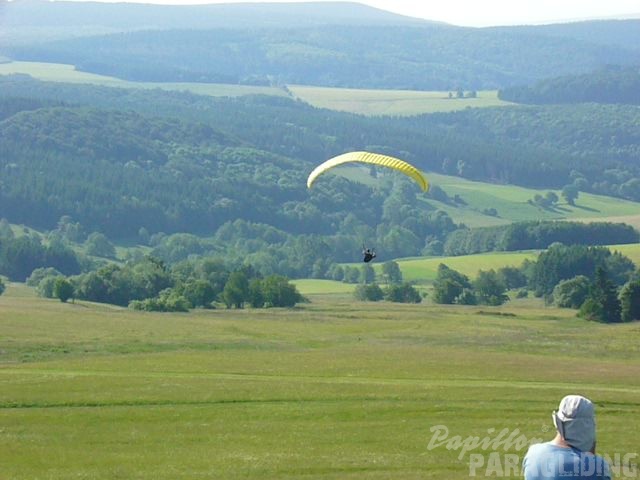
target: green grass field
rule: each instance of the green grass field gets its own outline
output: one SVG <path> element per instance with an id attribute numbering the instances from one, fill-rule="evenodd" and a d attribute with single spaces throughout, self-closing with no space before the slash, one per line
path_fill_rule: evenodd
<path id="1" fill-rule="evenodd" d="M 567 204 L 562 197 L 560 190 L 543 189 L 539 190 L 509 185 L 501 185 L 470 181 L 457 177 L 428 173 L 431 182 L 440 187 L 451 197 L 457 194 L 467 202 L 468 206 L 463 208 L 439 204 L 440 208 L 469 226 L 480 226 L 484 223 L 510 223 L 514 221 L 539 220 L 614 221 L 627 223 L 637 226 L 640 221 L 640 203 L 616 198 L 580 192 L 574 206 Z M 561 199 L 554 209 L 544 209 L 527 203 L 536 194 L 544 195 L 551 190 Z M 491 217 L 477 214 L 488 208 L 496 208 L 499 217 Z"/>
<path id="2" fill-rule="evenodd" d="M 293 85 L 288 87 L 290 92 L 297 98 L 318 107 L 367 115 L 388 115 L 399 116 L 459 110 L 471 107 L 505 106 L 511 104 L 498 99 L 496 91 L 479 91 L 477 98 L 449 99 L 448 92 L 379 90 L 331 88 Z M 203 83 L 139 82 L 125 81 L 118 78 L 78 71 L 71 65 L 36 62 L 9 62 L 0 64 L 0 75 L 20 73 L 31 75 L 39 80 L 75 83 L 83 83 L 124 88 L 159 88 L 168 90 L 187 91 L 197 94 L 213 96 L 237 96 L 255 94 L 286 96 L 285 90 L 277 87 L 269 87 Z"/>
<path id="3" fill-rule="evenodd" d="M 287 95 L 283 89 L 272 87 L 251 86 L 224 84 L 203 83 L 139 82 L 127 81 L 112 77 L 78 71 L 71 65 L 35 62 L 12 62 L 0 64 L 0 75 L 5 75 L 18 73 L 27 74 L 39 80 L 72 83 L 82 83 L 123 88 L 139 88 L 150 89 L 157 88 L 176 91 L 188 91 L 196 94 L 212 96 L 238 96 L 256 94 L 283 96 Z"/>
<path id="4" fill-rule="evenodd" d="M 540 252 L 534 251 L 522 251 L 520 252 L 493 252 L 482 254 L 445 257 L 421 257 L 396 259 L 403 276 L 403 280 L 420 285 L 429 285 L 436 279 L 438 265 L 442 263 L 474 280 L 480 270 L 497 270 L 504 267 L 520 267 L 525 260 L 535 260 Z M 325 280 L 306 279 L 292 281 L 304 295 L 351 295 L 356 285 L 335 281 Z M 640 244 L 630 244 L 626 245 L 611 245 L 607 247 L 613 252 L 617 251 L 626 256 L 640 268 Z M 381 274 L 382 262 L 372 264 L 377 275 Z M 351 264 L 351 266 L 358 267 L 362 264 Z"/>
<path id="5" fill-rule="evenodd" d="M 462 223 L 469 227 L 498 226 L 520 221 L 545 220 L 565 220 L 591 222 L 597 221 L 626 223 L 640 230 L 640 203 L 612 197 L 597 195 L 581 192 L 574 205 L 567 204 L 562 197 L 560 190 L 526 188 L 513 185 L 503 185 L 472 181 L 459 177 L 443 175 L 431 172 L 424 172 L 430 184 L 442 188 L 451 199 L 456 195 L 463 199 L 466 205 L 436 201 L 423 196 L 423 200 L 432 208 L 445 211 L 457 223 Z M 368 167 L 362 167 L 349 165 L 335 168 L 331 173 L 343 176 L 351 180 L 372 186 L 382 182 L 384 172 L 380 172 L 377 178 L 371 177 Z M 529 203 L 537 193 L 542 196 L 551 190 L 561 199 L 554 209 L 544 209 Z M 497 216 L 485 214 L 485 210 L 494 208 L 497 212 Z"/>
<path id="6" fill-rule="evenodd" d="M 496 308 L 358 303 L 320 294 L 296 309 L 195 311 L 188 314 L 148 314 L 88 303 L 67 304 L 36 298 L 28 288 L 12 284 L 0 299 L 0 476 L 1 480 L 48 479 L 249 479 L 380 479 L 469 478 L 469 454 L 444 446 L 428 448 L 436 426 L 446 426 L 450 437 L 495 437 L 503 428 L 531 439 L 550 439 L 550 413 L 564 394 L 579 393 L 590 397 L 597 403 L 599 452 L 611 455 L 637 452 L 640 387 L 640 324 L 609 326 L 583 322 L 570 311 L 517 302 Z M 524 455 L 525 448 L 512 447 L 494 453 Z"/>
<path id="7" fill-rule="evenodd" d="M 455 111 L 470 108 L 476 108 L 511 105 L 511 103 L 500 100 L 497 96 L 497 91 L 481 91 L 477 93 L 477 98 L 448 98 L 448 91 L 423 91 L 387 90 L 335 88 L 293 85 L 287 86 L 294 96 L 312 105 L 317 107 L 372 116 L 406 116 L 429 113 Z"/>

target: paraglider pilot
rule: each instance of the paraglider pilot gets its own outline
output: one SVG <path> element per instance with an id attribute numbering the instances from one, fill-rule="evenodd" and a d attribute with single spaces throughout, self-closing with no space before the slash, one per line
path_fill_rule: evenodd
<path id="1" fill-rule="evenodd" d="M 372 249 L 366 248 L 364 248 L 362 254 L 363 252 L 363 261 L 366 263 L 370 262 L 372 259 L 376 257 L 376 253 Z"/>

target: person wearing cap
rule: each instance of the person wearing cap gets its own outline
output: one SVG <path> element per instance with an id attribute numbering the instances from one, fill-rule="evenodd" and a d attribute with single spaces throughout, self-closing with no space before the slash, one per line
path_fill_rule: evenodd
<path id="1" fill-rule="evenodd" d="M 582 396 L 576 395 L 568 395 L 561 400 L 558 410 L 553 412 L 552 417 L 557 433 L 554 439 L 549 442 L 532 445 L 529 449 L 523 461 L 523 472 L 525 480 L 611 480 L 609 465 L 603 458 L 595 454 L 596 440 L 596 428 L 594 406 L 590 400 Z"/>

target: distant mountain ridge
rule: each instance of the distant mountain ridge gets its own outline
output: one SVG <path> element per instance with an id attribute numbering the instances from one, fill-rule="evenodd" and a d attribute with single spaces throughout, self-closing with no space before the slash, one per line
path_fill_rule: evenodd
<path id="1" fill-rule="evenodd" d="M 165 5 L 134 3 L 114 3 L 31 0 L 17 0 L 10 2 L 3 0 L 0 4 L 0 23 L 5 27 L 81 27 L 94 26 L 120 31 L 167 29 L 256 28 L 279 27 L 300 27 L 325 24 L 376 25 L 426 24 L 430 22 L 389 12 L 362 4 L 353 2 L 255 3 L 189 5 Z"/>
<path id="2" fill-rule="evenodd" d="M 170 6 L 166 5 L 28 0 L 4 1 L 0 4 L 0 58 L 30 61 L 72 64 L 79 70 L 136 81 L 218 83 L 264 85 L 294 84 L 357 88 L 436 90 L 491 90 L 517 85 L 528 85 L 550 77 L 585 74 L 608 65 L 640 65 L 640 20 L 617 20 L 536 26 L 480 28 L 461 27 L 402 16 L 353 2 L 261 3 Z"/>
<path id="3" fill-rule="evenodd" d="M 498 29 L 475 29 L 441 25 L 376 27 L 369 25 L 354 26 L 325 25 L 292 29 L 277 28 L 261 29 L 159 30 L 129 32 L 14 47 L 0 47 L 0 54 L 17 60 L 72 64 L 79 70 L 136 81 L 175 82 L 243 83 L 256 85 L 291 84 L 341 87 L 422 90 L 488 90 L 530 83 L 554 76 L 586 73 L 610 64 L 640 64 L 640 51 L 565 37 Z"/>

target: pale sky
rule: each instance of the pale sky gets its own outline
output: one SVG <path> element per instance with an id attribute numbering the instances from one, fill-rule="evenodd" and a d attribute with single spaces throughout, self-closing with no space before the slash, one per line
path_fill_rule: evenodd
<path id="1" fill-rule="evenodd" d="M 636 18 L 640 18 L 640 0 L 436 0 L 364 0 L 359 2 L 381 9 L 405 15 L 450 23 L 463 26 L 482 26 L 536 24 L 597 18 L 622 18 L 632 15 Z M 226 3 L 248 3 L 246 0 L 228 0 L 224 1 L 208 0 L 135 0 L 135 3 L 182 4 Z M 251 0 L 249 3 L 289 2 L 298 0 Z M 132 1 L 130 0 L 101 0 L 105 1 Z"/>

